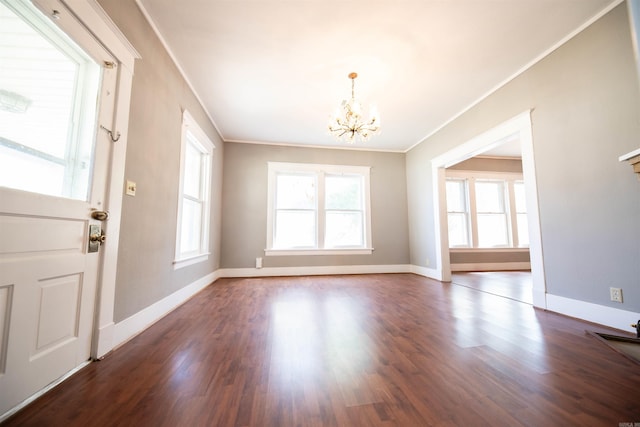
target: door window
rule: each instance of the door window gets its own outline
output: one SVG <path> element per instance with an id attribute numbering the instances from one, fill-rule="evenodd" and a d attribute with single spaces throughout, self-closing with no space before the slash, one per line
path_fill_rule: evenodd
<path id="1" fill-rule="evenodd" d="M 94 145 L 97 103 L 101 74 L 101 67 L 54 25 L 27 4 L 0 0 L 0 186 L 44 194 L 88 201 L 92 169 L 92 153 Z"/>

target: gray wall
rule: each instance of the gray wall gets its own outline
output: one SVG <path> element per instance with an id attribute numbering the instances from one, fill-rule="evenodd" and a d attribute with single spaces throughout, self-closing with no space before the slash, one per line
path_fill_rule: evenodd
<path id="1" fill-rule="evenodd" d="M 426 257 L 435 260 L 431 159 L 530 108 L 534 108 L 532 115 L 534 153 L 537 175 L 542 244 L 547 291 L 552 294 L 632 311 L 640 311 L 640 185 L 628 164 L 618 163 L 618 157 L 640 146 L 640 118 L 639 92 L 626 7 L 623 3 L 540 62 L 406 154 L 411 256 L 411 263 L 424 266 Z M 609 302 L 609 286 L 623 287 L 625 304 Z"/>
<path id="2" fill-rule="evenodd" d="M 137 183 L 136 197 L 124 196 L 120 245 L 117 269 L 114 321 L 118 322 L 219 268 L 220 244 L 222 163 L 224 152 L 224 146 L 202 108 L 133 0 L 100 0 L 101 5 L 141 55 L 142 59 L 136 61 L 133 83 L 125 174 L 126 178 Z M 182 111 L 187 109 L 216 146 L 212 174 L 211 243 L 212 254 L 208 261 L 174 271 L 172 263 L 175 249 L 180 157 Z"/>
<path id="3" fill-rule="evenodd" d="M 346 150 L 303 148 L 234 143 L 226 143 L 224 164 L 223 209 L 222 253 L 221 264 L 223 268 L 255 268 L 255 257 L 263 257 L 263 267 L 337 266 L 346 265 L 384 265 L 409 264 L 405 160 L 405 154 Z M 325 256 L 263 256 L 266 247 L 267 207 L 267 161 L 372 166 L 370 180 L 372 220 L 372 239 L 375 250 L 371 255 Z"/>

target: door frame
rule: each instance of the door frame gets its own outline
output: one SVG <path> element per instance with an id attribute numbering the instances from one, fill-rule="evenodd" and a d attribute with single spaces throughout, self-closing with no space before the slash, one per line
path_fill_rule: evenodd
<path id="1" fill-rule="evenodd" d="M 126 151 L 128 136 L 129 110 L 135 61 L 140 55 L 96 0 L 87 0 L 82 2 L 65 2 L 66 6 L 73 12 L 78 19 L 116 59 L 117 78 L 113 119 L 111 123 L 98 123 L 97 132 L 108 132 L 114 142 L 111 144 L 105 201 L 105 208 L 109 213 L 109 219 L 104 225 L 108 240 L 102 247 L 99 271 L 97 281 L 97 295 L 91 355 L 93 359 L 99 359 L 114 348 L 114 315 L 116 276 L 122 204 L 124 188 Z"/>
<path id="2" fill-rule="evenodd" d="M 546 309 L 546 284 L 545 280 L 538 198 L 533 142 L 531 115 L 532 110 L 528 110 L 454 148 L 431 160 L 433 178 L 434 212 L 436 254 L 439 280 L 447 282 L 451 281 L 451 269 L 449 257 L 448 226 L 446 200 L 446 184 L 445 169 L 453 165 L 482 153 L 501 144 L 506 138 L 517 135 L 521 143 L 523 172 L 527 205 L 530 243 L 530 254 L 533 288 L 533 303 L 535 307 Z"/>

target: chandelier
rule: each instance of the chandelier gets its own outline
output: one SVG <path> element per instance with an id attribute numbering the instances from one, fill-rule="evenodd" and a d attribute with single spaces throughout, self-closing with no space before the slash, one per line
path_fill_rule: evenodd
<path id="1" fill-rule="evenodd" d="M 372 111 L 371 116 L 368 120 L 363 120 L 362 113 L 362 108 L 359 102 L 355 100 L 354 90 L 357 73 L 353 72 L 348 75 L 352 82 L 351 99 L 342 101 L 341 107 L 337 110 L 335 115 L 331 119 L 328 126 L 329 132 L 339 140 L 349 143 L 354 143 L 357 137 L 360 141 L 364 141 L 368 140 L 370 136 L 379 132 L 380 128 L 380 119 L 376 111 Z"/>

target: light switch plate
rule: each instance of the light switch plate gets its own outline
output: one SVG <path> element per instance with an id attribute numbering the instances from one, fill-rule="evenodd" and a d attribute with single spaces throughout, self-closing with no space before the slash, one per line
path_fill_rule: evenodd
<path id="1" fill-rule="evenodd" d="M 136 192 L 136 183 L 132 181 L 128 180 L 126 182 L 126 192 L 125 190 L 126 195 L 135 196 Z"/>

